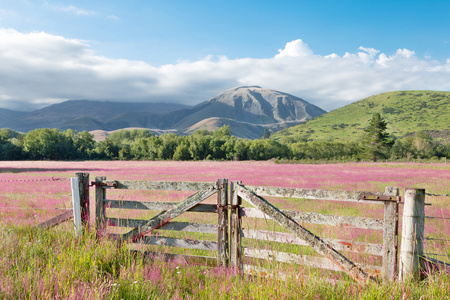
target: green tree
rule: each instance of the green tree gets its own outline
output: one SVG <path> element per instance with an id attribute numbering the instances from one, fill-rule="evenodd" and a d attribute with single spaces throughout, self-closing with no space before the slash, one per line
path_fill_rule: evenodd
<path id="1" fill-rule="evenodd" d="M 381 159 L 386 158 L 389 150 L 392 145 L 392 141 L 390 140 L 389 135 L 386 131 L 387 127 L 387 124 L 380 115 L 379 113 L 374 113 L 370 122 L 368 126 L 365 130 L 365 136 L 363 142 L 364 150 L 364 156 L 374 161 Z"/>
<path id="2" fill-rule="evenodd" d="M 40 128 L 31 131 L 25 136 L 23 144 L 24 146 L 24 151 L 28 153 L 32 159 L 48 159 L 52 160 L 73 159 L 73 155 L 76 151 L 72 139 L 66 135 L 62 133 L 57 129 Z"/>

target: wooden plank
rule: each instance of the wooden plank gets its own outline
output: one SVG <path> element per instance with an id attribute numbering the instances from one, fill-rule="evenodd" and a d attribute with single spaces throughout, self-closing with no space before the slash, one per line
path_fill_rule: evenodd
<path id="1" fill-rule="evenodd" d="M 217 258 L 215 257 L 200 256 L 190 255 L 185 255 L 169 253 L 161 253 L 157 252 L 145 251 L 144 252 L 135 250 L 130 250 L 133 252 L 142 252 L 144 256 L 148 259 L 161 261 L 176 261 L 190 265 L 202 265 L 210 267 L 217 267 Z"/>
<path id="2" fill-rule="evenodd" d="M 214 241 L 208 241 L 188 239 L 180 239 L 160 236 L 156 237 L 157 236 L 144 236 L 139 242 L 150 245 L 156 245 L 174 247 L 184 248 L 188 249 L 207 250 L 218 251 L 218 243 Z"/>
<path id="3" fill-rule="evenodd" d="M 126 240 L 131 239 L 133 242 L 155 229 L 156 229 L 167 223 L 179 215 L 198 204 L 202 201 L 208 198 L 217 192 L 216 184 L 210 186 L 210 188 L 206 190 L 200 191 L 190 196 L 171 209 L 160 213 L 149 220 L 145 224 L 138 227 L 125 234 L 124 234 L 123 238 Z"/>
<path id="4" fill-rule="evenodd" d="M 79 186 L 79 190 L 81 214 L 82 225 L 84 226 L 88 226 L 89 225 L 90 217 L 90 211 L 89 178 L 89 173 L 76 173 L 77 178 L 78 176 Z"/>
<path id="5" fill-rule="evenodd" d="M 107 208 L 118 209 L 128 209 L 151 210 L 159 210 L 164 211 L 172 209 L 181 202 L 151 202 L 139 201 L 117 200 L 111 200 L 105 199 L 104 203 Z M 213 213 L 217 213 L 217 205 L 211 204 L 199 204 L 188 210 L 190 212 L 198 212 Z"/>
<path id="6" fill-rule="evenodd" d="M 208 233 L 213 234 L 217 234 L 218 230 L 218 225 L 212 224 L 202 224 L 186 222 L 169 222 L 157 229 L 160 230 L 167 230 L 189 232 Z M 113 226 L 128 227 L 138 227 L 144 225 L 149 220 L 135 219 L 111 218 L 107 218 L 108 223 Z"/>
<path id="7" fill-rule="evenodd" d="M 358 228 L 378 230 L 382 230 L 384 228 L 384 224 L 383 220 L 379 219 L 366 218 L 358 217 L 353 217 L 330 215 L 325 215 L 317 213 L 306 212 L 302 212 L 286 210 L 279 210 L 284 214 L 294 220 L 298 222 L 314 224 L 319 224 L 333 226 L 340 226 Z M 242 212 L 241 211 L 242 217 L 248 217 L 270 219 L 270 216 L 265 215 L 264 213 L 255 208 L 245 208 L 241 208 Z"/>
<path id="8" fill-rule="evenodd" d="M 96 177 L 95 180 L 96 185 L 95 186 L 95 228 L 97 235 L 101 234 L 102 230 L 103 232 L 105 228 L 105 209 L 103 201 L 106 197 L 106 192 L 99 183 L 107 179 L 105 178 L 107 177 Z"/>
<path id="9" fill-rule="evenodd" d="M 390 280 L 394 280 L 397 274 L 397 267 L 398 245 L 398 220 L 399 204 L 396 202 L 385 202 L 384 213 L 383 245 L 384 252 L 383 255 L 383 272 L 385 279 Z M 385 191 L 385 195 L 395 196 L 399 196 L 399 189 L 394 187 L 387 187 Z"/>
<path id="10" fill-rule="evenodd" d="M 295 264 L 302 265 L 314 268 L 319 268 L 336 271 L 343 271 L 339 265 L 335 264 L 330 260 L 323 257 L 319 257 L 307 255 L 303 255 L 283 252 L 271 251 L 273 250 L 260 249 L 244 248 L 243 252 L 245 256 L 260 259 L 276 261 L 291 264 Z M 381 276 L 382 267 L 369 265 L 360 266 L 368 271 L 371 276 Z"/>
<path id="11" fill-rule="evenodd" d="M 182 182 L 152 181 L 131 180 L 115 181 L 109 181 L 103 180 L 100 184 L 111 188 L 120 189 L 146 190 L 160 190 L 183 191 L 193 191 L 206 190 L 210 188 L 211 186 L 217 184 L 214 182 Z"/>
<path id="12" fill-rule="evenodd" d="M 293 220 L 285 215 L 278 209 L 261 197 L 256 195 L 244 186 L 240 185 L 237 185 L 236 190 L 238 195 L 273 219 L 282 226 L 306 241 L 315 251 L 329 259 L 341 269 L 353 278 L 359 282 L 365 282 L 372 279 L 365 271 L 356 265 L 334 249 L 329 245 Z"/>
<path id="13" fill-rule="evenodd" d="M 383 204 L 384 200 L 363 200 L 363 197 L 370 198 L 383 197 L 383 193 L 356 191 L 339 191 L 315 189 L 288 188 L 284 187 L 253 186 L 252 186 L 246 186 L 247 189 L 251 190 L 257 195 L 265 197 L 269 196 L 276 197 L 283 197 L 307 199 L 339 201 L 354 202 L 368 203 Z M 397 198 L 393 198 L 392 201 L 397 201 Z"/>
<path id="14" fill-rule="evenodd" d="M 74 177 L 72 178 L 71 179 L 72 201 L 73 209 L 74 221 L 74 225 L 75 231 L 77 234 L 81 234 L 82 230 L 81 208 L 80 203 L 79 182 L 79 181 L 78 177 Z"/>
<path id="15" fill-rule="evenodd" d="M 73 218 L 73 210 L 71 209 L 50 219 L 35 226 L 42 228 L 43 229 L 48 229 L 58 225 L 59 224 L 63 222 Z"/>
<path id="16" fill-rule="evenodd" d="M 262 240 L 285 243 L 294 244 L 304 246 L 309 246 L 307 242 L 293 234 L 289 233 L 269 231 L 260 230 L 242 229 L 241 237 Z M 363 243 L 345 240 L 335 239 L 323 239 L 323 241 L 331 245 L 335 250 L 340 251 L 347 251 L 367 254 L 379 256 L 383 256 L 383 245 L 379 244 Z"/>
<path id="17" fill-rule="evenodd" d="M 418 278 L 420 275 L 420 256 L 423 256 L 424 221 L 424 213 L 425 189 L 414 189 L 410 188 L 405 190 L 405 199 L 403 209 L 403 216 L 401 248 L 400 255 L 399 274 L 399 278 L 402 282 L 409 277 Z"/>
<path id="18" fill-rule="evenodd" d="M 446 271 L 448 274 L 450 271 L 450 264 L 445 262 L 440 261 L 436 259 L 423 255 L 419 257 L 421 267 L 428 273 L 430 274 L 434 272 Z"/>
<path id="19" fill-rule="evenodd" d="M 294 278 L 298 280 L 305 275 L 303 272 L 297 274 L 292 272 L 285 273 L 278 270 L 271 270 L 269 269 L 247 264 L 243 264 L 243 273 L 249 275 L 280 280 L 285 281 L 289 278 Z M 333 284 L 340 283 L 345 284 L 349 283 L 344 280 L 338 280 L 334 278 L 321 277 L 320 280 L 321 281 Z"/>
<path id="20" fill-rule="evenodd" d="M 279 252 L 268 250 L 262 249 L 244 248 L 243 252 L 246 257 L 258 258 L 259 259 L 271 260 L 286 263 L 293 263 L 310 267 L 328 269 L 326 270 L 342 271 L 342 269 L 331 261 L 323 257 L 317 257 L 305 255 L 294 254 L 283 252 Z"/>
<path id="21" fill-rule="evenodd" d="M 217 199 L 218 226 L 218 263 L 219 266 L 227 267 L 229 263 L 228 225 L 228 179 L 219 179 L 217 183 L 218 188 Z"/>
<path id="22" fill-rule="evenodd" d="M 237 272 L 242 271 L 242 257 L 241 236 L 242 229 L 241 226 L 241 212 L 240 207 L 241 203 L 241 199 L 238 195 L 236 190 L 237 182 L 231 182 L 230 189 L 231 193 L 230 197 L 231 201 L 230 214 L 230 264 L 233 269 Z"/>

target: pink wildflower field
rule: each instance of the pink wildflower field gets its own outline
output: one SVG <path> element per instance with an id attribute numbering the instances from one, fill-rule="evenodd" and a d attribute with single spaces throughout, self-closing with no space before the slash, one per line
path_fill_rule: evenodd
<path id="1" fill-rule="evenodd" d="M 21 161 L 19 162 L 0 162 L 0 211 L 1 223 L 13 223 L 36 224 L 61 213 L 66 209 L 71 208 L 71 191 L 69 178 L 74 177 L 77 172 L 89 173 L 91 182 L 99 175 L 111 180 L 187 181 L 213 182 L 220 178 L 226 178 L 230 181 L 241 181 L 246 185 L 257 185 L 338 190 L 383 192 L 386 186 L 397 186 L 403 195 L 405 188 L 424 188 L 427 192 L 438 196 L 426 196 L 426 215 L 435 219 L 426 219 L 425 235 L 438 240 L 425 241 L 426 246 L 441 254 L 448 254 L 449 243 L 444 241 L 450 239 L 450 197 L 444 195 L 450 193 L 450 164 L 375 163 L 319 164 L 277 164 L 271 161 L 223 162 L 204 161 L 196 162 L 156 161 L 97 161 L 75 162 L 49 161 Z M 329 203 L 325 201 L 303 201 L 299 199 L 275 199 L 269 199 L 276 206 L 282 209 L 312 211 L 327 214 L 338 214 L 382 218 L 383 206 L 372 205 L 361 207 L 354 204 L 349 206 L 338 202 Z M 186 196 L 186 193 L 169 192 L 157 193 L 147 191 L 139 192 L 116 193 L 107 191 L 111 195 L 119 199 L 129 199 L 145 201 L 176 201 Z M 357 231 L 349 232 L 354 239 L 367 233 Z M 91 187 L 91 206 L 94 198 L 94 191 Z"/>

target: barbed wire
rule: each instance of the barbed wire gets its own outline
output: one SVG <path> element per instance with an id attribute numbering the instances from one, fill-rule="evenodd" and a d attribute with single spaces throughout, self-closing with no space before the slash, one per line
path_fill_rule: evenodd
<path id="1" fill-rule="evenodd" d="M 4 180 L 0 180 L 0 182 L 26 182 L 43 181 L 60 181 L 69 180 L 70 178 L 52 177 L 51 178 L 39 179 L 14 179 Z"/>
<path id="2" fill-rule="evenodd" d="M 433 238 L 425 237 L 424 240 L 432 240 L 439 241 L 450 242 L 450 240 L 437 238 Z"/>
<path id="3" fill-rule="evenodd" d="M 424 194 L 428 196 L 443 197 L 450 197 L 450 194 L 439 194 L 426 193 Z"/>
<path id="4" fill-rule="evenodd" d="M 50 199 L 53 198 L 71 198 L 72 196 L 71 194 L 65 195 L 49 195 L 48 193 L 36 194 L 38 193 L 32 194 L 20 194 L 8 193 L 10 194 L 5 194 L 2 196 L 12 200 L 12 199 L 28 197 L 40 197 L 45 196 L 45 197 Z M 11 196 L 12 195 L 14 196 Z"/>
<path id="5" fill-rule="evenodd" d="M 450 220 L 450 216 L 449 218 L 445 217 L 438 217 L 428 216 L 423 217 L 426 219 L 435 219 L 446 220 Z"/>
<path id="6" fill-rule="evenodd" d="M 0 207 L 0 210 L 5 209 L 9 209 L 26 210 L 54 210 L 52 209 L 61 210 L 69 210 L 73 208 L 59 208 L 61 207 L 52 208 L 34 207 Z"/>
<path id="7" fill-rule="evenodd" d="M 450 254 L 443 254 L 429 253 L 424 253 L 425 255 L 440 256 L 445 257 L 449 257 L 450 259 Z"/>

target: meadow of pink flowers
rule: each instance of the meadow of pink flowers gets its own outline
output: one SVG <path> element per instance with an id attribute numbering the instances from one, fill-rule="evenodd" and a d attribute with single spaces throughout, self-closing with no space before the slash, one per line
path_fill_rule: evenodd
<path id="1" fill-rule="evenodd" d="M 344 190 L 383 191 L 385 186 L 397 186 L 403 191 L 405 187 L 425 188 L 427 193 L 440 194 L 450 194 L 450 165 L 442 164 L 371 163 L 325 164 L 276 164 L 270 161 L 222 162 L 207 161 L 191 162 L 163 161 L 99 161 L 77 162 L 45 161 L 22 161 L 18 162 L 0 162 L 0 204 L 2 216 L 8 215 L 4 207 L 61 208 L 70 207 L 70 177 L 74 177 L 76 172 L 88 172 L 92 181 L 97 176 L 105 176 L 109 179 L 122 180 L 195 181 L 215 181 L 219 178 L 226 178 L 230 181 L 239 180 L 248 185 L 257 185 Z M 430 197 L 435 211 L 441 216 L 450 217 L 447 207 L 450 202 L 447 197 Z M 426 207 L 432 212 L 432 207 Z"/>
<path id="2" fill-rule="evenodd" d="M 89 172 L 91 182 L 97 176 L 104 176 L 112 180 L 195 181 L 213 182 L 220 178 L 226 178 L 230 181 L 238 180 L 247 185 L 259 185 L 340 190 L 377 191 L 382 192 L 386 186 L 398 186 L 402 193 L 406 187 L 424 188 L 427 193 L 440 194 L 450 194 L 450 165 L 442 164 L 380 163 L 314 164 L 277 164 L 271 161 L 219 162 L 209 161 L 189 162 L 167 161 L 98 161 L 76 162 L 47 161 L 0 162 L 0 215 L 2 222 L 20 222 L 34 224 L 50 218 L 71 207 L 71 191 L 69 178 L 74 177 L 77 172 Z M 433 237 L 450 237 L 450 197 L 442 196 L 427 196 L 426 202 L 433 204 L 426 207 L 426 215 L 439 218 L 426 220 L 426 233 Z M 330 205 L 309 203 L 308 207 L 319 212 L 341 209 L 335 204 Z M 279 205 L 288 205 L 284 209 L 291 209 L 296 206 L 296 201 L 289 201 L 283 204 L 280 199 Z M 167 198 L 174 198 L 173 193 L 166 193 Z M 152 194 L 139 195 L 140 200 Z M 382 213 L 381 207 L 374 212 L 374 214 Z"/>

